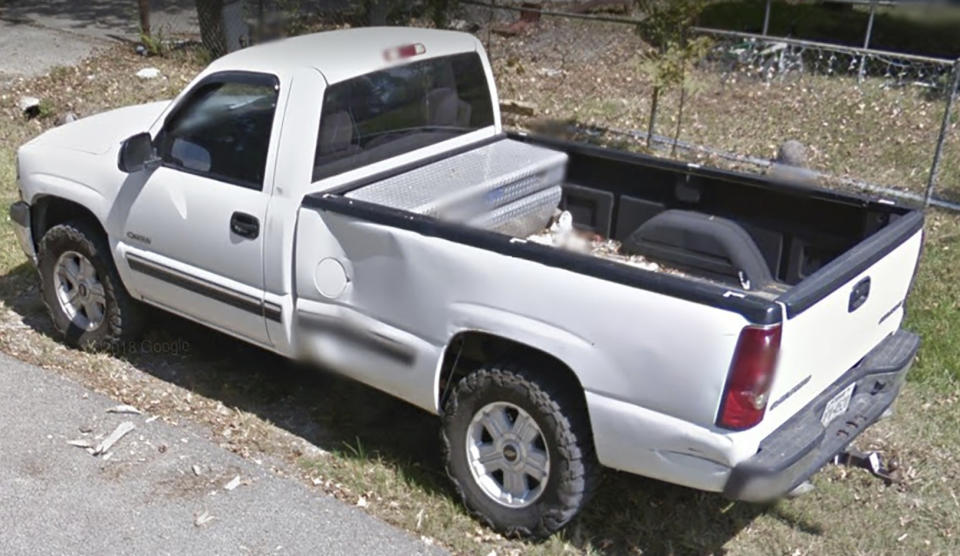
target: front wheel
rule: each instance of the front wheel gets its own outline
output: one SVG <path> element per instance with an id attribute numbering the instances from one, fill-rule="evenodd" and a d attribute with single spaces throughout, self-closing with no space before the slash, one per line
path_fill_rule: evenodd
<path id="1" fill-rule="evenodd" d="M 551 385 L 557 382 L 540 379 L 543 374 L 514 366 L 495 366 L 479 370 L 463 378 L 452 393 L 444 409 L 442 433 L 448 473 L 463 501 L 473 514 L 504 534 L 515 536 L 546 536 L 562 528 L 576 515 L 589 498 L 597 482 L 599 467 L 595 457 L 585 410 L 572 393 Z"/>
<path id="2" fill-rule="evenodd" d="M 132 339 L 138 332 L 142 324 L 141 307 L 126 291 L 114 266 L 106 240 L 97 228 L 82 220 L 55 225 L 45 233 L 40 243 L 38 258 L 42 297 L 56 328 L 71 345 L 89 350 L 116 348 L 122 341 Z"/>

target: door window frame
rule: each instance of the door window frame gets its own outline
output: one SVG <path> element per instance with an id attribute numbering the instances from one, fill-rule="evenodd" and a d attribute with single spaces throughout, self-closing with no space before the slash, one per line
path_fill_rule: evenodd
<path id="1" fill-rule="evenodd" d="M 245 189 L 262 192 L 267 182 L 269 163 L 277 141 L 277 125 L 281 110 L 281 90 L 279 77 L 275 74 L 260 72 L 231 70 L 213 73 L 201 79 L 188 91 L 180 97 L 166 115 L 153 141 L 155 149 L 159 149 L 159 141 L 162 135 L 173 120 L 177 118 L 186 107 L 192 103 L 198 92 L 212 84 L 221 84 L 234 83 L 272 86 L 276 92 L 276 99 L 264 167 L 264 173 L 263 180 L 258 184 L 253 181 L 233 178 L 206 171 L 200 171 L 161 161 L 161 166 L 172 170 L 202 177 L 210 180 L 240 187 Z"/>

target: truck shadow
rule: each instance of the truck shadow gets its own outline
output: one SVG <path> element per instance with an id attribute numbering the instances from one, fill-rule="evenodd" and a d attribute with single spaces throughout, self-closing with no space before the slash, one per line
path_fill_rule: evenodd
<path id="1" fill-rule="evenodd" d="M 442 468 L 438 418 L 379 391 L 328 372 L 305 368 L 268 352 L 186 320 L 152 310 L 149 329 L 141 341 L 122 347 L 114 355 L 160 380 L 259 417 L 324 450 L 355 459 L 377 458 L 402 473 L 403 477 L 431 496 L 455 497 Z M 764 512 L 783 521 L 789 526 L 809 534 L 821 534 L 819 527 L 799 522 L 768 507 L 731 502 L 715 494 L 705 493 L 623 473 L 608 471 L 597 495 L 577 521 L 563 533 L 567 541 L 578 547 L 592 546 L 606 552 L 685 553 L 722 553 L 727 542 Z M 57 339 L 40 298 L 33 269 L 25 264 L 0 278 L 0 298 L 31 331 Z"/>

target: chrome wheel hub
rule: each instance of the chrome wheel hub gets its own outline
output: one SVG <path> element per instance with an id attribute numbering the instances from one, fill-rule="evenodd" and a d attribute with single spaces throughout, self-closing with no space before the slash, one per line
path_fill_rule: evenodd
<path id="1" fill-rule="evenodd" d="M 534 419 L 523 409 L 508 402 L 494 402 L 483 407 L 474 416 L 468 428 L 465 443 L 467 462 L 474 480 L 489 497 L 506 507 L 521 508 L 530 505 L 542 495 L 548 481 L 550 468 L 550 458 L 542 431 Z"/>
<path id="2" fill-rule="evenodd" d="M 85 256 L 74 251 L 66 251 L 57 259 L 53 276 L 57 299 L 60 309 L 76 326 L 88 331 L 95 330 L 103 323 L 106 311 L 106 301 L 105 290 L 91 261 Z"/>

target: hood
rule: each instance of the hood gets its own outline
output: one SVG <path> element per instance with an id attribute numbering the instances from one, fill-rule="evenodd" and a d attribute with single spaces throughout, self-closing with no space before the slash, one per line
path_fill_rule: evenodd
<path id="1" fill-rule="evenodd" d="M 104 154 L 129 136 L 148 130 L 171 101 L 167 100 L 117 109 L 86 117 L 64 125 L 50 129 L 30 142 L 31 144 L 75 150 L 96 155 Z"/>

